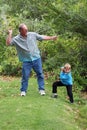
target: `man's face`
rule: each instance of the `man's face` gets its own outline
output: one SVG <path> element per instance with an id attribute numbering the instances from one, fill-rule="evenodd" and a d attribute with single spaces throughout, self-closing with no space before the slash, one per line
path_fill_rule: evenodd
<path id="1" fill-rule="evenodd" d="M 20 33 L 23 37 L 27 36 L 28 29 L 26 25 L 23 25 L 21 30 Z"/>

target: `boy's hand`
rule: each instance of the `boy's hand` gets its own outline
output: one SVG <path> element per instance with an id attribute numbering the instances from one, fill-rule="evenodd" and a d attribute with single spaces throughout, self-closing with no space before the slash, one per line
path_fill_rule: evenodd
<path id="1" fill-rule="evenodd" d="M 61 71 L 64 71 L 64 67 L 61 67 Z"/>

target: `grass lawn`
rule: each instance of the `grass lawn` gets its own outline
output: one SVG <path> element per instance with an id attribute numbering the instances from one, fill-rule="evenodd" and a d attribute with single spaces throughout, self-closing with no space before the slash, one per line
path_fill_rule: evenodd
<path id="1" fill-rule="evenodd" d="M 45 96 L 40 96 L 40 94 L 38 92 L 37 82 L 35 78 L 30 78 L 29 83 L 29 85 L 26 97 L 21 97 L 20 94 L 20 78 L 4 77 L 0 77 L 0 130 L 87 130 L 86 127 L 86 121 L 85 123 L 85 127 L 84 129 L 82 128 L 83 126 L 79 124 L 81 122 L 78 122 L 79 108 L 79 104 L 77 104 L 77 102 L 73 104 L 70 104 L 68 100 L 66 98 L 66 89 L 64 88 L 60 88 L 58 89 L 59 95 L 60 96 L 56 99 L 51 98 L 51 85 L 52 83 L 46 80 L 45 82 L 46 94 Z M 85 112 L 87 109 L 87 105 L 85 105 Z"/>

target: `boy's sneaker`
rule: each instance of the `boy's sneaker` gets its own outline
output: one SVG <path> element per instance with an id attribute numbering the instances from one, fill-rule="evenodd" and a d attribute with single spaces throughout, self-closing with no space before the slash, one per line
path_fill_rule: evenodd
<path id="1" fill-rule="evenodd" d="M 39 92 L 41 96 L 44 96 L 45 95 L 45 91 L 44 90 L 40 90 Z"/>
<path id="2" fill-rule="evenodd" d="M 52 93 L 54 94 L 50 97 L 54 98 L 57 98 L 58 97 L 57 93 Z"/>
<path id="3" fill-rule="evenodd" d="M 26 96 L 26 92 L 25 91 L 21 91 L 21 96 Z"/>

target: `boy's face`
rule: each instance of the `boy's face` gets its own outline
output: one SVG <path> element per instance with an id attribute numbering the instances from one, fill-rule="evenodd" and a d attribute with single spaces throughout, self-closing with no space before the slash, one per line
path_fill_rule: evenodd
<path id="1" fill-rule="evenodd" d="M 69 73 L 71 70 L 71 68 L 69 67 L 64 67 L 64 71 L 65 73 Z"/>

